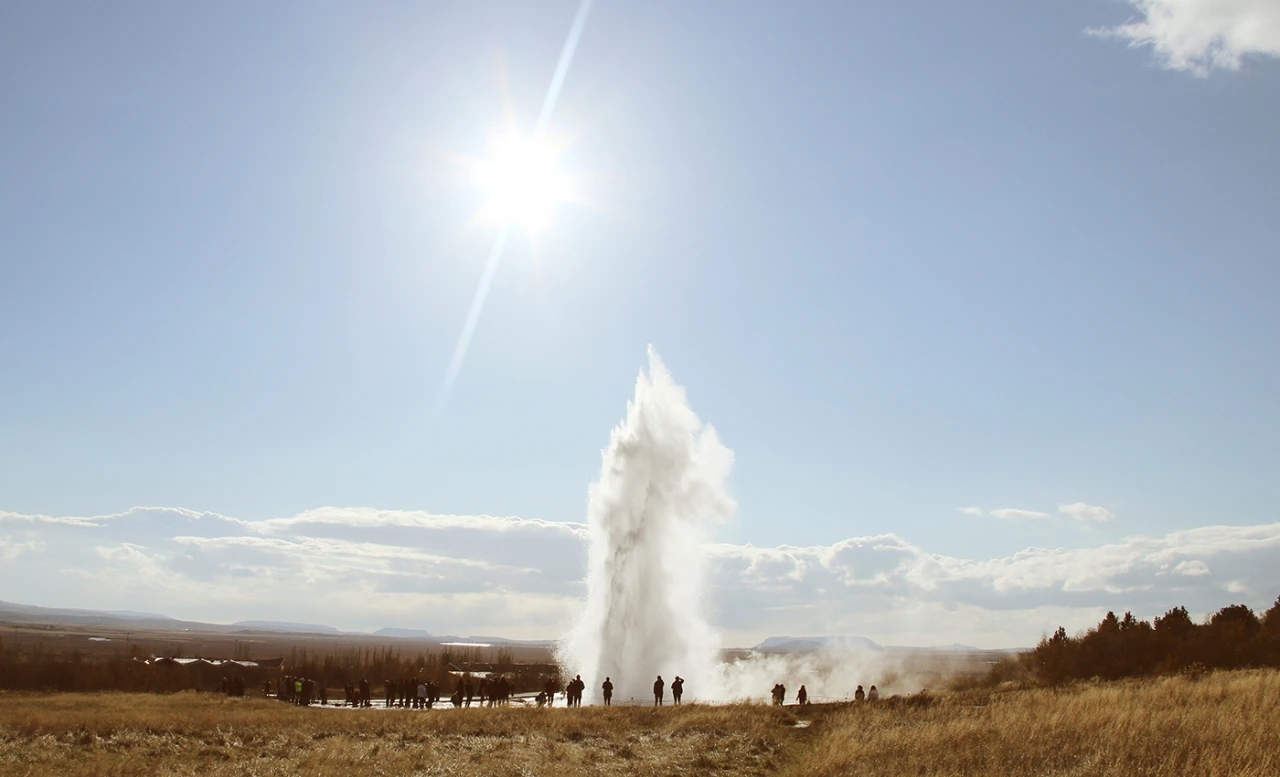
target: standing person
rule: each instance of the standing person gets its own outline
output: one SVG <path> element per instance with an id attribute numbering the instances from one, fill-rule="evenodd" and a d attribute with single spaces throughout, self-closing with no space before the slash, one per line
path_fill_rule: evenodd
<path id="1" fill-rule="evenodd" d="M 488 681 L 487 677 L 480 677 L 478 684 L 478 698 L 480 707 L 484 708 L 488 692 Z"/>
<path id="2" fill-rule="evenodd" d="M 554 698 L 556 691 L 556 682 L 554 678 L 548 678 L 545 682 L 543 691 L 546 695 L 546 701 L 549 706 L 553 706 Z"/>
<path id="3" fill-rule="evenodd" d="M 671 683 L 671 688 L 673 700 L 673 704 L 678 705 L 681 703 L 684 679 L 677 675 Z"/>
<path id="4" fill-rule="evenodd" d="M 654 701 L 655 706 L 662 706 L 664 693 L 665 683 L 659 674 L 653 685 L 653 689 L 655 702 Z"/>
<path id="5" fill-rule="evenodd" d="M 359 683 L 360 697 L 360 706 L 365 707 L 371 707 L 371 693 L 370 684 L 366 678 L 362 678 Z"/>
<path id="6" fill-rule="evenodd" d="M 800 706 L 804 706 L 808 704 L 808 700 L 807 691 L 804 685 L 801 685 L 797 693 L 797 701 Z"/>
<path id="7" fill-rule="evenodd" d="M 613 684 L 608 675 L 602 685 L 603 697 L 605 706 L 611 706 L 611 700 L 613 693 Z"/>
<path id="8" fill-rule="evenodd" d="M 417 687 L 415 705 L 413 706 L 417 709 L 425 708 L 427 703 L 428 687 L 426 683 L 420 680 Z"/>
<path id="9" fill-rule="evenodd" d="M 855 692 L 854 696 L 856 701 L 860 702 L 865 699 L 865 693 L 862 686 L 858 685 Z"/>
<path id="10" fill-rule="evenodd" d="M 875 685 L 872 685 L 869 690 L 867 697 L 868 701 L 875 701 L 879 699 L 879 693 Z"/>
<path id="11" fill-rule="evenodd" d="M 464 703 L 468 709 L 471 705 L 474 691 L 472 682 L 469 674 L 464 681 Z"/>
<path id="12" fill-rule="evenodd" d="M 580 707 L 583 694 L 585 687 L 585 682 L 582 680 L 580 675 L 576 675 L 574 683 L 574 707 Z"/>

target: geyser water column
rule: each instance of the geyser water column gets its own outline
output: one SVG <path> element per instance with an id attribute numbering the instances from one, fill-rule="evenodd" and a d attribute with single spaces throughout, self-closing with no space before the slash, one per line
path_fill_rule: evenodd
<path id="1" fill-rule="evenodd" d="M 588 701 L 601 698 L 600 684 L 607 675 L 614 681 L 614 701 L 651 700 L 654 677 L 660 674 L 668 685 L 677 674 L 686 679 L 690 699 L 711 693 L 718 645 L 702 611 L 708 528 L 733 512 L 734 504 L 723 486 L 733 462 L 733 453 L 721 444 L 712 426 L 704 426 L 687 403 L 686 397 L 651 346 L 648 375 L 641 371 L 624 419 L 612 432 L 598 481 L 590 488 L 588 510 L 589 549 L 586 609 L 560 651 L 561 664 L 570 675 L 582 673 Z"/>

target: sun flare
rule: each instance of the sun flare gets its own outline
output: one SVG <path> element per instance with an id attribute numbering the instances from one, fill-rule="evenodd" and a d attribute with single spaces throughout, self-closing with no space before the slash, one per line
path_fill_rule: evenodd
<path id="1" fill-rule="evenodd" d="M 494 140 L 488 157 L 480 161 L 476 169 L 477 184 L 489 195 L 479 215 L 486 224 L 503 228 L 518 226 L 535 233 L 548 225 L 557 206 L 569 198 L 568 177 L 557 168 L 559 150 L 539 138 L 530 138 L 512 130 Z"/>

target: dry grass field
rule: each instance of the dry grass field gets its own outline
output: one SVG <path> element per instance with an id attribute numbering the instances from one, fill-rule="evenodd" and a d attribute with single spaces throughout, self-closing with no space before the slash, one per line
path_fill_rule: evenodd
<path id="1" fill-rule="evenodd" d="M 788 766 L 793 775 L 1039 775 L 1048 776 L 1141 775 L 1148 777 L 1195 775 L 1280 776 L 1280 670 L 1217 672 L 1197 679 L 1185 676 L 1106 683 L 1084 683 L 1065 688 L 943 694 L 925 704 L 922 699 L 889 700 L 879 704 L 847 707 L 824 718 L 820 738 Z"/>
<path id="2" fill-rule="evenodd" d="M 882 700 L 875 704 L 776 708 L 757 705 L 612 708 L 409 711 L 298 709 L 272 701 L 187 693 L 168 695 L 85 694 L 0 696 L 0 775 L 286 775 L 572 775 L 595 774 L 846 775 L 1280 775 L 1280 671 L 1266 670 L 1028 690 L 971 691 Z"/>
<path id="3" fill-rule="evenodd" d="M 755 705 L 709 706 L 556 709 L 543 710 L 520 708 L 416 711 L 299 708 L 263 699 L 231 699 L 208 694 L 147 695 L 141 694 L 0 695 L 0 774 L 35 775 L 454 775 L 497 775 L 668 774 L 677 769 L 695 773 L 766 774 L 776 771 L 785 746 L 798 732 L 792 710 Z"/>

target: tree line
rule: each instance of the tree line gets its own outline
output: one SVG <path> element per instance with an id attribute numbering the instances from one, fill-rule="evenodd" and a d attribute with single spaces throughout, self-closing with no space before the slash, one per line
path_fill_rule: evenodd
<path id="1" fill-rule="evenodd" d="M 39 643 L 25 644 L 0 637 L 0 689 L 35 691 L 99 691 L 174 692 L 184 690 L 215 690 L 223 679 L 240 678 L 251 693 L 283 673 L 323 681 L 336 688 L 365 679 L 379 688 L 384 680 L 409 677 L 453 686 L 450 664 L 466 667 L 485 661 L 507 674 L 519 691 L 539 688 L 546 670 L 515 663 L 511 650 L 503 649 L 482 652 L 474 648 L 407 654 L 395 647 L 358 647 L 321 652 L 293 649 L 275 661 L 263 660 L 260 666 L 225 663 L 216 665 L 200 662 L 146 661 L 134 650 L 108 655 L 58 651 Z M 181 650 L 174 650 L 175 657 L 181 657 Z"/>
<path id="2" fill-rule="evenodd" d="M 1109 679 L 1215 669 L 1230 669 L 1250 667 L 1280 667 L 1280 599 L 1259 618 L 1247 605 L 1227 605 L 1200 623 L 1194 622 L 1185 607 L 1174 607 L 1152 621 L 1137 619 L 1127 611 L 1122 618 L 1109 611 L 1096 627 L 1071 637 L 1061 626 L 1053 635 L 1043 637 L 1034 649 L 1018 658 L 1014 667 L 1007 660 L 993 669 L 993 679 L 1003 679 L 998 675 L 1013 675 L 1019 667 L 1030 671 L 1036 679 L 1047 684 L 1058 684 L 1080 679 Z"/>

